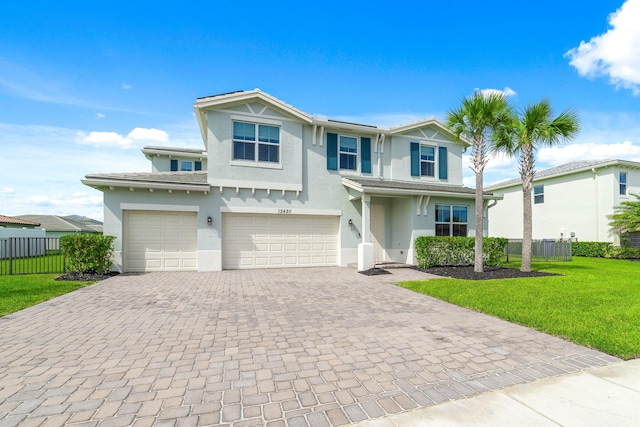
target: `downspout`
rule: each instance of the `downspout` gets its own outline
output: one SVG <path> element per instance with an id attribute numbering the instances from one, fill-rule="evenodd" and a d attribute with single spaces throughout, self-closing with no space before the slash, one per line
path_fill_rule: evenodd
<path id="1" fill-rule="evenodd" d="M 599 178 L 598 172 L 596 168 L 592 168 L 592 171 L 595 175 L 595 213 L 596 235 L 596 241 L 600 242 L 600 232 L 599 211 L 599 181 L 598 176 Z"/>
<path id="2" fill-rule="evenodd" d="M 381 133 L 378 138 L 378 142 L 379 146 L 377 154 L 378 168 L 378 176 L 381 180 L 383 178 L 382 169 L 382 162 L 381 164 L 382 158 L 383 149 L 385 138 L 385 134 Z"/>

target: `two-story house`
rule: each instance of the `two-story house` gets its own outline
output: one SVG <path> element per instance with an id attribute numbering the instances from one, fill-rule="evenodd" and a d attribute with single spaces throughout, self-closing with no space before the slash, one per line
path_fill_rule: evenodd
<path id="1" fill-rule="evenodd" d="M 594 241 L 619 243 L 619 237 L 611 233 L 608 216 L 614 213 L 614 207 L 627 200 L 636 200 L 632 195 L 640 192 L 640 163 L 626 160 L 579 160 L 537 172 L 533 182 L 532 206 L 534 239 L 576 239 L 582 241 Z M 490 209 L 489 236 L 522 239 L 522 184 L 520 179 L 512 179 L 486 188 L 504 197 Z"/>
<path id="2" fill-rule="evenodd" d="M 344 266 L 357 263 L 359 269 L 364 270 L 383 262 L 414 263 L 414 239 L 422 235 L 473 236 L 476 226 L 474 219 L 474 191 L 462 185 L 462 155 L 469 144 L 457 143 L 449 128 L 432 118 L 390 128 L 343 122 L 311 116 L 257 89 L 198 98 L 194 108 L 206 150 L 187 150 L 175 148 L 145 147 L 142 152 L 153 162 L 151 173 L 89 174 L 82 182 L 104 192 L 104 234 L 116 236 L 114 262 L 121 271 L 189 270 L 210 271 L 230 269 L 310 266 Z M 497 198 L 487 193 L 484 201 Z"/>

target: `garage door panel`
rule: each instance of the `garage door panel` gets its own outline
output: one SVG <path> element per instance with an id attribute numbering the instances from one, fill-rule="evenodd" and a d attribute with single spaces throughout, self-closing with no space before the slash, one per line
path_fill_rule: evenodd
<path id="1" fill-rule="evenodd" d="M 222 233 L 223 269 L 246 268 L 266 268 L 271 267 L 336 265 L 338 242 L 337 234 L 339 217 L 322 217 L 285 215 L 229 214 L 224 213 L 222 220 Z"/>
<path id="2" fill-rule="evenodd" d="M 125 211 L 124 232 L 124 255 L 125 271 L 131 272 L 197 270 L 197 213 L 191 212 Z"/>

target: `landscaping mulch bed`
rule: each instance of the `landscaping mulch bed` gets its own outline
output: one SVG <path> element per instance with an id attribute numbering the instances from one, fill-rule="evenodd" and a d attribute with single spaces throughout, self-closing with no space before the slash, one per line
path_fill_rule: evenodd
<path id="1" fill-rule="evenodd" d="M 105 274 L 100 274 L 84 272 L 68 272 L 62 275 L 55 278 L 55 280 L 60 281 L 100 281 L 114 276 L 120 274 L 119 272 L 115 271 L 110 271 Z"/>
<path id="2" fill-rule="evenodd" d="M 482 273 L 476 273 L 473 266 L 448 266 L 444 267 L 434 267 L 427 269 L 416 267 L 417 270 L 434 275 L 466 280 L 486 280 L 512 278 L 536 277 L 547 276 L 554 276 L 558 274 L 535 271 L 529 272 L 522 272 L 518 269 L 489 266 L 484 266 Z"/>

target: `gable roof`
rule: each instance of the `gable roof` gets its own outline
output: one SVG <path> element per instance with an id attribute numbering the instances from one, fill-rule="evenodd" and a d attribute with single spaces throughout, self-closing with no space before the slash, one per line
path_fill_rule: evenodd
<path id="1" fill-rule="evenodd" d="M 33 214 L 29 215 L 20 215 L 19 217 L 26 220 L 39 222 L 40 228 L 50 231 L 61 231 L 94 233 L 98 231 L 95 227 L 92 227 L 84 223 L 67 218 L 55 215 L 48 215 Z"/>
<path id="2" fill-rule="evenodd" d="M 440 131 L 444 133 L 454 140 L 458 139 L 457 138 L 452 130 L 439 121 L 434 117 L 428 118 L 401 125 L 392 127 L 389 130 L 390 135 L 399 134 L 416 129 L 422 128 L 426 126 L 430 126 L 435 127 Z M 472 145 L 472 142 L 465 137 L 461 136 L 460 141 L 464 144 L 468 146 Z"/>
<path id="3" fill-rule="evenodd" d="M 0 215 L 0 225 L 6 224 L 9 225 L 16 225 L 31 226 L 35 227 L 40 226 L 40 223 L 32 221 L 27 220 L 19 217 L 14 217 L 2 215 Z"/>
<path id="4" fill-rule="evenodd" d="M 631 161 L 614 159 L 608 159 L 604 160 L 580 160 L 567 163 L 540 171 L 535 172 L 534 181 L 546 178 L 568 175 L 589 170 L 598 169 L 613 166 L 621 166 L 634 169 L 640 168 L 640 163 Z M 522 180 L 520 178 L 516 178 L 494 184 L 486 187 L 489 190 L 501 189 L 521 184 Z"/>

